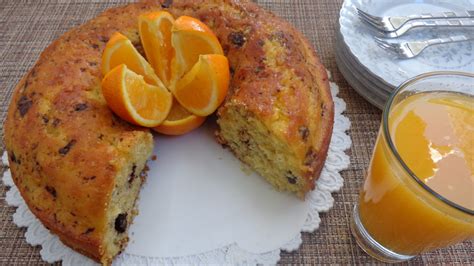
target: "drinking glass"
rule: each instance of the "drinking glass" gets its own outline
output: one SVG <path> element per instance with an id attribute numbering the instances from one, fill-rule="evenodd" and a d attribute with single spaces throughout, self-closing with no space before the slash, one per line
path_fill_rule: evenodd
<path id="1" fill-rule="evenodd" d="M 425 92 L 461 92 L 472 97 L 474 93 L 474 74 L 457 72 L 433 72 L 418 76 L 404 83 L 392 94 L 385 107 L 381 125 L 366 178 L 360 194 L 359 202 L 355 204 L 351 222 L 351 231 L 359 246 L 370 255 L 379 260 L 387 262 L 397 262 L 407 260 L 421 253 L 448 246 L 469 239 L 474 239 L 474 211 L 454 203 L 433 190 L 417 177 L 402 159 L 394 144 L 389 125 L 392 109 L 410 95 Z M 474 198 L 474 187 L 471 192 Z"/>

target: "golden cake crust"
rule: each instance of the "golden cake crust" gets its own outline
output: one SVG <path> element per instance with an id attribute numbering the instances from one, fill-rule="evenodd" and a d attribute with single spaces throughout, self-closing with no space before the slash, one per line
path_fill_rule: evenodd
<path id="1" fill-rule="evenodd" d="M 101 74 L 100 69 L 101 55 L 107 41 L 114 32 L 119 31 L 131 39 L 134 44 L 139 45 L 137 30 L 137 18 L 139 14 L 165 8 L 175 16 L 189 15 L 200 19 L 212 28 L 222 44 L 231 66 L 232 78 L 228 97 L 220 112 L 232 105 L 244 106 L 289 144 L 306 163 L 307 190 L 314 188 L 314 179 L 319 175 L 325 159 L 332 131 L 334 110 L 325 69 L 304 36 L 287 23 L 249 1 L 227 0 L 206 1 L 202 0 L 164 0 L 138 3 L 107 10 L 96 18 L 64 34 L 43 51 L 38 61 L 16 87 L 7 115 L 4 138 L 14 181 L 30 209 L 49 229 L 60 237 L 63 242 L 82 253 L 98 261 L 102 260 L 105 251 L 102 245 L 105 229 L 105 214 L 118 170 L 127 159 L 128 151 L 137 144 L 153 145 L 151 131 L 130 125 L 113 115 L 107 106 L 100 89 Z M 288 80 L 286 71 L 298 78 Z M 277 54 L 269 54 L 276 48 Z"/>

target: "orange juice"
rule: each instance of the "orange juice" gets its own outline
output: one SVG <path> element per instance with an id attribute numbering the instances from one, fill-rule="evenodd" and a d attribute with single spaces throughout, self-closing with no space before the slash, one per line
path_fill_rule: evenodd
<path id="1" fill-rule="evenodd" d="M 386 248 L 399 254 L 412 255 L 474 238 L 474 217 L 472 212 L 474 203 L 474 98 L 465 94 L 450 92 L 426 92 L 412 95 L 393 106 L 387 123 L 390 137 L 380 132 L 359 202 L 359 217 L 364 227 L 371 237 Z M 399 155 L 391 151 L 387 138 L 389 137 Z M 400 164 L 400 157 L 405 165 Z"/>

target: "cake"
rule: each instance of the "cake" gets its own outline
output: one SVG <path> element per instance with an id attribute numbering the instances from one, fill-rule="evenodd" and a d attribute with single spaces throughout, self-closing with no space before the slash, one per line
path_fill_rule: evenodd
<path id="1" fill-rule="evenodd" d="M 59 236 L 62 242 L 81 253 L 105 265 L 110 264 L 113 258 L 123 250 L 128 240 L 128 228 L 136 212 L 134 206 L 145 177 L 146 160 L 150 158 L 154 144 L 151 130 L 130 125 L 113 114 L 107 106 L 101 92 L 100 58 L 106 42 L 116 30 L 125 35 L 141 50 L 137 29 L 137 18 L 142 13 L 166 9 L 176 17 L 186 15 L 198 18 L 209 26 L 219 39 L 230 62 L 232 77 L 226 101 L 217 112 L 219 128 L 216 139 L 278 189 L 294 192 L 301 198 L 312 189 L 324 163 L 332 131 L 334 110 L 325 69 L 304 36 L 286 22 L 249 1 L 229 0 L 166 0 L 141 2 L 110 9 L 88 22 L 65 33 L 44 50 L 33 68 L 21 79 L 14 92 L 4 126 L 4 139 L 14 182 L 31 211 L 51 231 Z"/>

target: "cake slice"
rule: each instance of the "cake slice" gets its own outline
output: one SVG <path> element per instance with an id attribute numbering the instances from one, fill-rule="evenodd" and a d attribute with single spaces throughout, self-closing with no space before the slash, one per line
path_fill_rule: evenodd
<path id="1" fill-rule="evenodd" d="M 258 29 L 246 38 L 246 43 L 240 48 L 243 55 L 234 65 L 235 73 L 231 83 L 233 95 L 218 112 L 218 121 L 219 127 L 218 138 L 221 143 L 228 146 L 236 156 L 262 176 L 278 190 L 294 192 L 301 198 L 315 187 L 315 181 L 319 176 L 325 160 L 332 130 L 334 110 L 325 68 L 321 65 L 315 54 L 301 34 L 286 23 L 280 20 L 262 23 L 265 30 Z M 268 32 L 270 27 L 278 30 Z"/>

